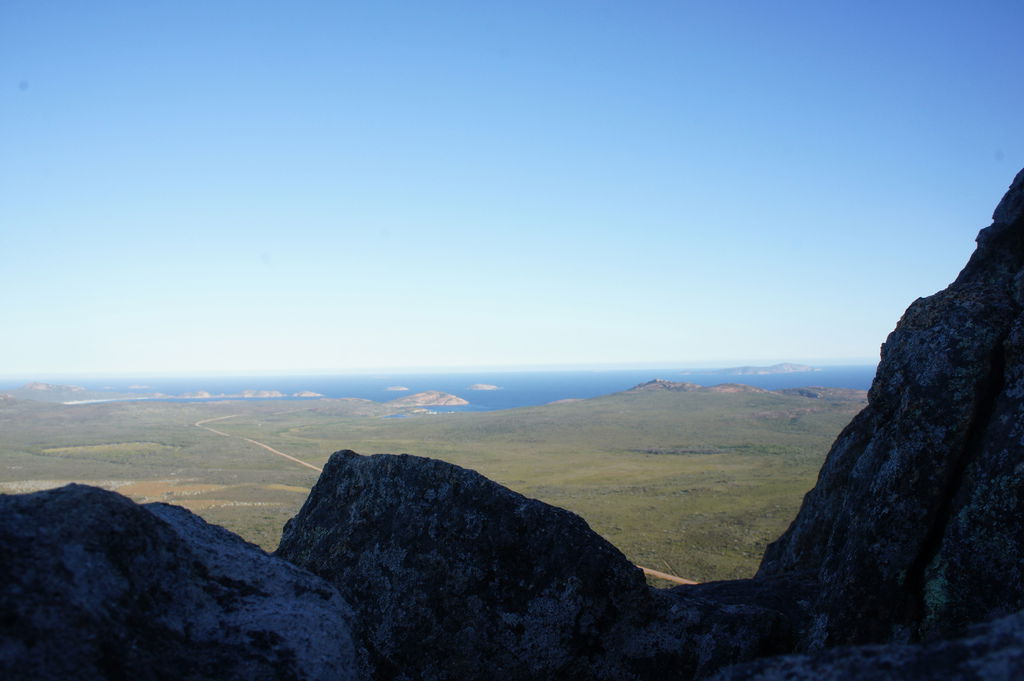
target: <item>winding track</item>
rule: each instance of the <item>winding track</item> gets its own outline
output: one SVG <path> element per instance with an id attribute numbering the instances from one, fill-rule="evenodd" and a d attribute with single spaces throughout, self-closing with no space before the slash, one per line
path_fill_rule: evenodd
<path id="1" fill-rule="evenodd" d="M 245 441 L 262 448 L 274 454 L 321 473 L 323 469 L 314 465 L 282 452 L 268 445 L 243 436 L 233 435 L 210 427 L 204 424 L 236 417 L 240 414 L 229 415 L 206 419 L 195 422 L 194 426 L 225 437 L 237 437 Z M 674 583 L 688 585 L 698 584 L 698 582 L 682 578 L 663 572 L 637 565 L 645 575 Z"/>

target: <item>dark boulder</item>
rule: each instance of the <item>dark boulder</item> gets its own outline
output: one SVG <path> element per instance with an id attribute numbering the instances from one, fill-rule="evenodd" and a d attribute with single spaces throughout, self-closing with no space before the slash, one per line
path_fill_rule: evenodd
<path id="1" fill-rule="evenodd" d="M 299 514 L 286 525 L 278 555 L 331 581 L 356 610 L 357 636 L 368 651 L 376 679 L 570 679 L 689 678 L 729 663 L 787 649 L 792 643 L 782 617 L 771 610 L 740 604 L 720 605 L 694 594 L 660 593 L 647 586 L 640 570 L 572 513 L 519 495 L 472 471 L 439 461 L 405 455 L 361 456 L 347 450 L 333 455 Z"/>
<path id="2" fill-rule="evenodd" d="M 80 485 L 0 499 L 0 679 L 70 679 L 307 680 L 359 678 L 353 643 L 349 632 L 351 612 L 333 587 L 311 574 L 276 559 L 221 528 L 208 524 L 185 509 L 162 504 L 139 506 L 117 494 Z"/>
<path id="3" fill-rule="evenodd" d="M 811 650 L 842 644 L 917 640 L 938 635 L 955 635 L 970 624 L 1024 609 L 1024 376 L 1024 171 L 1020 172 L 995 212 L 993 224 L 980 233 L 976 252 L 954 283 L 943 291 L 913 303 L 885 343 L 868 404 L 838 438 L 792 526 L 767 551 L 758 574 L 760 578 L 788 573 L 813 575 L 818 583 L 801 648 Z"/>

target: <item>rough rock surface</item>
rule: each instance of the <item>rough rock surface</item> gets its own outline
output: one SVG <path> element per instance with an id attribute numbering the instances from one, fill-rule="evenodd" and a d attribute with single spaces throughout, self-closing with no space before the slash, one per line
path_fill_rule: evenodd
<path id="1" fill-rule="evenodd" d="M 377 679 L 658 679 L 691 678 L 732 662 L 790 649 L 793 641 L 781 615 L 752 605 L 712 603 L 698 594 L 660 593 L 646 585 L 640 570 L 572 513 L 521 496 L 469 470 L 435 460 L 405 455 L 361 456 L 345 450 L 332 456 L 299 514 L 286 525 L 278 555 L 333 582 L 356 611 L 357 637 L 366 648 Z"/>
<path id="2" fill-rule="evenodd" d="M 814 655 L 790 655 L 770 658 L 730 667 L 711 677 L 708 681 L 877 681 L 881 680 L 918 681 L 973 680 L 980 681 L 1018 681 L 1024 674 L 1024 612 L 974 627 L 963 638 L 916 645 L 887 644 L 840 647 L 820 652 Z"/>
<path id="3" fill-rule="evenodd" d="M 995 212 L 993 224 L 980 233 L 976 252 L 954 283 L 943 291 L 913 303 L 885 343 L 868 404 L 838 438 L 791 528 L 765 552 L 759 577 L 801 572 L 819 583 L 800 649 L 813 650 L 842 644 L 916 640 L 958 634 L 965 626 L 1024 609 L 1024 380 L 1024 171 L 1020 172 Z"/>
<path id="4" fill-rule="evenodd" d="M 358 679 L 356 656 L 349 631 L 351 612 L 334 588 L 316 577 L 267 554 L 221 528 L 208 524 L 185 509 L 162 504 L 139 506 L 115 493 L 76 484 L 54 490 L 0 497 L 0 679 L 183 679 L 208 680 Z"/>

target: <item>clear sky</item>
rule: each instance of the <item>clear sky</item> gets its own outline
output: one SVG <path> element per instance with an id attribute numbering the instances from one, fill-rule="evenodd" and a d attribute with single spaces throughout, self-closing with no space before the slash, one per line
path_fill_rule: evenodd
<path id="1" fill-rule="evenodd" d="M 1023 2 L 609 2 L 604 0 L 488 2 L 64 2 L 0 0 L 0 257 L 3 263 L 0 374 L 308 370 L 376 367 L 644 363 L 676 365 L 762 361 L 871 360 L 908 303 L 948 285 L 971 253 L 974 238 L 1024 160 Z"/>

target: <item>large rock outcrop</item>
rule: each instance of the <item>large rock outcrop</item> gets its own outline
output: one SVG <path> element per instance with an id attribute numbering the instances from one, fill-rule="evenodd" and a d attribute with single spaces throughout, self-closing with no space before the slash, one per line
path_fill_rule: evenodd
<path id="1" fill-rule="evenodd" d="M 647 586 L 640 570 L 574 514 L 519 495 L 470 470 L 435 460 L 405 455 L 363 456 L 346 450 L 333 455 L 299 514 L 286 525 L 278 555 L 333 582 L 356 611 L 357 637 L 366 648 L 377 679 L 685 679 L 706 673 L 730 662 L 788 650 L 792 643 L 783 617 L 771 610 L 743 604 L 717 604 L 694 594 L 661 593 Z"/>
<path id="2" fill-rule="evenodd" d="M 351 611 L 332 586 L 178 507 L 161 504 L 138 505 L 118 494 L 78 484 L 62 488 L 0 499 L 0 678 L 47 680 L 85 679 L 281 680 L 352 680 L 360 677 L 350 630 Z"/>
<path id="3" fill-rule="evenodd" d="M 791 528 L 766 551 L 758 576 L 809 573 L 819 585 L 801 647 L 809 651 L 839 644 L 908 641 L 960 632 L 966 625 L 1024 609 L 1024 328 L 1024 170 L 996 209 L 993 224 L 980 233 L 976 252 L 954 283 L 943 291 L 913 303 L 885 343 L 868 404 L 838 438 Z"/>

